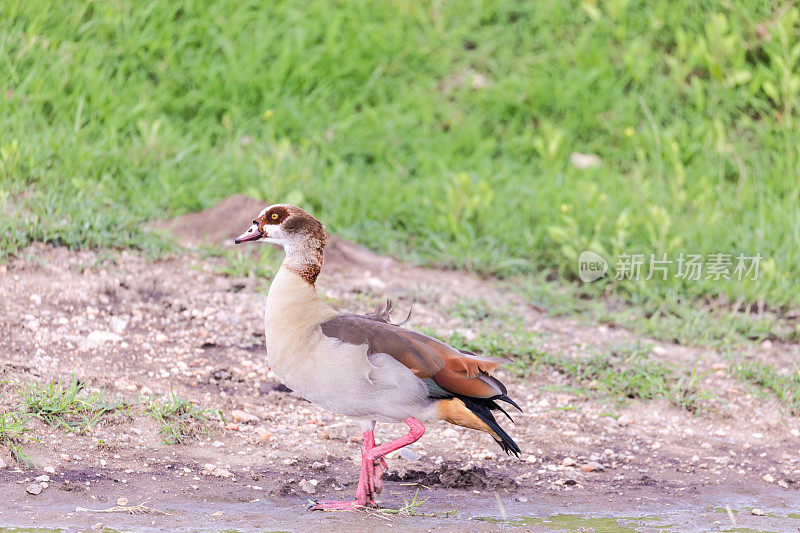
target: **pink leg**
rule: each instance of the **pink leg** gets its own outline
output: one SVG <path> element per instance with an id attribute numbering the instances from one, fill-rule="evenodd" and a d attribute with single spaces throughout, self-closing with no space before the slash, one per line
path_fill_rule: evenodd
<path id="1" fill-rule="evenodd" d="M 372 469 L 371 482 L 373 493 L 378 494 L 382 491 L 382 477 L 387 468 L 386 462 L 384 458 L 385 455 L 412 443 L 423 436 L 425 429 L 422 423 L 410 416 L 405 422 L 409 427 L 410 431 L 407 435 L 396 440 L 376 447 L 372 447 L 368 454 L 373 463 L 367 467 Z"/>
<path id="2" fill-rule="evenodd" d="M 381 477 L 386 469 L 385 455 L 412 443 L 416 441 L 423 436 L 425 429 L 422 423 L 411 416 L 404 421 L 409 427 L 409 433 L 403 437 L 379 446 L 374 446 L 374 436 L 372 431 L 364 432 L 364 442 L 362 446 L 362 466 L 355 501 L 322 501 L 313 506 L 311 510 L 354 510 L 370 505 L 374 506 L 373 495 L 380 492 L 382 485 Z"/>
<path id="3" fill-rule="evenodd" d="M 382 493 L 382 477 L 388 467 L 384 458 L 383 457 L 379 457 L 366 465 L 368 471 L 371 491 L 373 495 Z M 372 431 L 368 431 L 364 433 L 364 441 L 366 450 L 362 450 L 362 457 L 366 457 L 375 446 L 374 439 L 374 435 Z"/>
<path id="4" fill-rule="evenodd" d="M 341 501 L 329 500 L 317 502 L 310 510 L 356 510 L 364 507 L 368 505 L 375 506 L 373 498 L 373 487 L 374 463 L 369 457 L 370 452 L 374 447 L 374 436 L 372 431 L 366 431 L 364 434 L 364 441 L 361 448 L 362 456 L 362 463 L 358 487 L 356 493 L 356 499 L 351 501 Z"/>
<path id="5" fill-rule="evenodd" d="M 368 456 L 374 461 L 384 457 L 387 454 L 413 443 L 423 436 L 425 429 L 422 423 L 413 417 L 409 417 L 403 421 L 409 426 L 409 433 L 403 437 L 387 443 L 372 448 Z"/>
<path id="6" fill-rule="evenodd" d="M 356 501 L 363 501 L 362 505 L 370 505 L 375 506 L 373 485 L 374 467 L 373 461 L 369 460 L 369 455 L 375 444 L 373 431 L 370 430 L 363 433 L 363 441 L 361 449 L 362 459 L 361 478 L 360 476 L 356 497 Z"/>

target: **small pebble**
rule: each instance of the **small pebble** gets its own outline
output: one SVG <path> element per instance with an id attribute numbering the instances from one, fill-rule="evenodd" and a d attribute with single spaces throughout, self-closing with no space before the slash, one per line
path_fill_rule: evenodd
<path id="1" fill-rule="evenodd" d="M 309 494 L 313 494 L 316 492 L 316 488 L 318 481 L 314 479 L 308 480 L 303 479 L 299 483 L 301 490 Z"/>
<path id="2" fill-rule="evenodd" d="M 580 469 L 587 472 L 600 471 L 604 471 L 605 469 L 604 465 L 596 461 L 591 461 L 585 465 Z"/>
<path id="3" fill-rule="evenodd" d="M 416 461 L 420 459 L 420 454 L 411 449 L 406 447 L 400 449 L 400 456 L 404 459 L 408 461 Z"/>
<path id="4" fill-rule="evenodd" d="M 340 440 L 344 441 L 347 440 L 347 433 L 346 424 L 333 424 L 327 427 L 325 430 L 329 439 L 334 440 Z"/>
<path id="5" fill-rule="evenodd" d="M 106 331 L 96 330 L 89 333 L 87 337 L 87 341 L 95 345 L 99 345 L 103 344 L 107 342 L 120 342 L 124 339 L 118 334 L 113 332 Z"/>
<path id="6" fill-rule="evenodd" d="M 259 417 L 256 416 L 241 410 L 234 410 L 230 413 L 234 422 L 243 423 L 254 423 L 260 421 Z"/>

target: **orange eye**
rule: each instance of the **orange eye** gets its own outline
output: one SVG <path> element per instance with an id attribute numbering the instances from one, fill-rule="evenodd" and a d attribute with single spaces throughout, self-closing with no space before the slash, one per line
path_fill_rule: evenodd
<path id="1" fill-rule="evenodd" d="M 279 214 L 277 213 L 272 213 L 270 217 L 273 220 L 277 220 L 279 218 Z"/>

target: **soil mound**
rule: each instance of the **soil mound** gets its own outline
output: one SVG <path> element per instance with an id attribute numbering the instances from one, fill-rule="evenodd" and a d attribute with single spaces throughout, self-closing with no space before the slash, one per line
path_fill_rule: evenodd
<path id="1" fill-rule="evenodd" d="M 165 231 L 178 238 L 181 243 L 188 246 L 195 246 L 203 242 L 211 244 L 217 244 L 233 240 L 250 226 L 254 217 L 267 205 L 264 201 L 238 194 L 229 197 L 212 207 L 196 213 L 190 213 L 168 220 L 155 222 L 151 225 L 152 229 Z"/>
<path id="2" fill-rule="evenodd" d="M 186 246 L 193 247 L 201 243 L 214 244 L 229 244 L 249 227 L 253 219 L 267 204 L 264 201 L 238 194 L 229 197 L 214 206 L 199 212 L 186 214 L 172 219 L 154 222 L 150 225 L 151 229 L 168 232 Z M 349 265 L 357 265 L 369 270 L 380 271 L 390 268 L 393 264 L 392 259 L 374 253 L 354 243 L 330 235 L 325 254 L 326 264 Z"/>

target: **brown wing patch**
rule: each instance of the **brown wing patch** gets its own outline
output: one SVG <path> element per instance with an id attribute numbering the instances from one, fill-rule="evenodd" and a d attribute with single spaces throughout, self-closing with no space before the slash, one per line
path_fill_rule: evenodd
<path id="1" fill-rule="evenodd" d="M 366 344 L 368 348 L 368 354 L 383 353 L 390 355 L 410 369 L 420 378 L 429 378 L 444 368 L 444 361 L 435 354 L 428 353 L 423 347 L 409 341 L 397 332 L 402 329 L 395 326 L 357 315 L 350 315 L 344 314 L 320 324 L 323 334 L 349 344 L 360 345 Z"/>
<path id="2" fill-rule="evenodd" d="M 507 390 L 497 379 L 485 373 L 483 373 L 475 377 L 467 377 L 445 370 L 437 373 L 433 378 L 439 386 L 449 391 L 462 395 L 477 398 L 492 398 L 506 394 Z"/>
<path id="3" fill-rule="evenodd" d="M 430 351 L 438 355 L 444 362 L 444 369 L 451 373 L 471 378 L 494 369 L 501 363 L 511 363 L 510 359 L 481 357 L 471 353 L 458 350 L 439 340 L 419 333 L 398 328 L 401 335 L 411 342 L 425 347 Z"/>
<path id="4" fill-rule="evenodd" d="M 368 354 L 385 353 L 391 356 L 408 368 L 419 378 L 432 378 L 439 386 L 452 393 L 479 398 L 492 398 L 506 393 L 505 386 L 487 373 L 499 364 L 511 361 L 506 359 L 482 357 L 459 351 L 443 342 L 428 336 L 363 316 L 346 314 L 335 317 L 321 324 L 323 334 L 349 344 L 368 346 Z"/>

